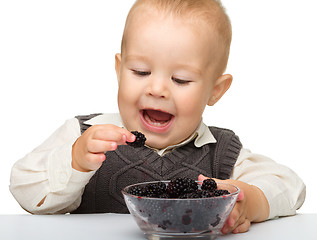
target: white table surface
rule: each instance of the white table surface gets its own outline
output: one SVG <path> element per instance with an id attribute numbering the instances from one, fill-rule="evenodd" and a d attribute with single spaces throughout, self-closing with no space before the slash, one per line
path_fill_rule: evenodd
<path id="1" fill-rule="evenodd" d="M 87 215 L 0 215 L 0 239 L 3 240 L 62 240 L 60 239 L 93 240 L 144 240 L 145 238 L 143 234 L 134 221 L 131 215 L 127 214 L 89 214 Z M 317 236 L 315 230 L 317 223 L 317 214 L 299 214 L 295 216 L 276 219 L 252 225 L 250 229 L 247 233 L 237 234 L 231 234 L 218 237 L 219 240 L 252 240 L 287 240 L 294 239 L 313 240 L 317 240 Z"/>

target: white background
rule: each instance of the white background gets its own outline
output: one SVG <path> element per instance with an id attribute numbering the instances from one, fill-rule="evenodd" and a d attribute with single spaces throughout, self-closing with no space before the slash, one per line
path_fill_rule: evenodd
<path id="1" fill-rule="evenodd" d="M 126 15 L 134 0 L 106 1 L 74 1 L 64 0 L 46 1 L 42 0 L 14 1 L 0 0 L 0 148 L 1 152 L 0 179 L 0 214 L 16 214 L 25 213 L 11 195 L 8 188 L 11 168 L 15 161 L 21 158 L 41 143 L 67 119 L 79 114 L 86 114 L 100 112 L 117 112 L 116 99 L 117 86 L 114 65 L 114 54 L 120 51 L 120 43 Z M 299 212 L 317 212 L 316 199 L 316 143 L 317 129 L 316 125 L 317 81 L 316 72 L 317 38 L 316 34 L 317 8 L 314 0 L 267 0 L 263 1 L 245 0 L 225 0 L 223 2 L 231 18 L 233 27 L 233 43 L 227 72 L 234 76 L 232 87 L 216 106 L 206 108 L 204 119 L 207 124 L 233 129 L 239 136 L 245 147 L 253 151 L 270 157 L 282 164 L 288 165 L 302 177 L 307 186 L 307 199 Z"/>

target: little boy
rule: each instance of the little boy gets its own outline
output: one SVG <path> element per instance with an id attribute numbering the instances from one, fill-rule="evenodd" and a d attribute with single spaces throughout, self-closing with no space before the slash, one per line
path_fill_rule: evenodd
<path id="1" fill-rule="evenodd" d="M 202 180 L 207 177 L 212 177 L 220 181 L 232 183 L 241 189 L 238 200 L 223 229 L 223 233 L 248 231 L 251 222 L 259 222 L 279 216 L 292 215 L 303 204 L 305 196 L 305 185 L 293 171 L 263 156 L 254 154 L 242 147 L 239 138 L 230 130 L 206 126 L 202 121 L 202 115 L 207 104 L 213 106 L 231 86 L 232 76 L 224 73 L 228 59 L 231 40 L 231 23 L 220 2 L 215 0 L 138 0 L 129 12 L 123 35 L 121 53 L 116 55 L 115 64 L 118 81 L 118 103 L 120 114 L 100 114 L 81 116 L 69 120 L 41 145 L 14 165 L 12 169 L 10 190 L 22 207 L 28 211 L 35 214 L 115 212 L 120 213 L 128 213 L 120 191 L 126 185 L 144 181 L 166 180 L 178 177 L 188 177 Z M 127 146 L 127 142 L 134 142 L 135 136 L 130 132 L 134 130 L 144 133 L 147 139 L 146 146 L 136 147 Z"/>

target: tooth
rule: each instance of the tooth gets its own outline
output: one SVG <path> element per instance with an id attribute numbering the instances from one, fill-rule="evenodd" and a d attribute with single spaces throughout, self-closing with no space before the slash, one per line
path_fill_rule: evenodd
<path id="1" fill-rule="evenodd" d="M 167 122 L 161 122 L 155 121 L 155 120 L 150 118 L 150 116 L 146 115 L 144 117 L 147 122 L 154 126 L 160 127 L 165 126 L 168 124 L 168 120 Z"/>

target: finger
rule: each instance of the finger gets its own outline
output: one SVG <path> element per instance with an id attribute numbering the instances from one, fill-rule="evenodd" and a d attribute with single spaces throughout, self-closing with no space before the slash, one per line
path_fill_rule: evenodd
<path id="1" fill-rule="evenodd" d="M 230 232 L 243 222 L 244 220 L 241 216 L 240 209 L 241 211 L 240 204 L 237 202 L 228 217 L 222 230 L 223 233 L 225 234 Z"/>
<path id="2" fill-rule="evenodd" d="M 99 154 L 91 153 L 87 153 L 85 156 L 85 161 L 82 167 L 82 168 L 92 170 L 96 170 L 101 166 L 103 161 L 105 161 L 106 157 L 104 153 L 97 153 Z"/>
<path id="3" fill-rule="evenodd" d="M 225 223 L 221 230 L 222 234 L 226 234 L 229 233 L 229 226 Z"/>
<path id="4" fill-rule="evenodd" d="M 237 220 L 237 216 L 234 214 L 230 214 L 226 222 L 226 223 L 230 229 L 234 229 L 233 228 L 235 225 Z"/>
<path id="5" fill-rule="evenodd" d="M 244 195 L 245 197 L 244 192 L 241 188 L 237 198 L 237 201 L 241 201 L 244 200 Z"/>
<path id="6" fill-rule="evenodd" d="M 130 142 L 134 142 L 136 139 L 136 137 L 133 133 L 129 132 L 128 133 L 126 136 L 127 136 L 127 140 L 125 141 Z"/>
<path id="7" fill-rule="evenodd" d="M 209 178 L 203 175 L 201 173 L 198 177 L 198 181 L 202 181 L 206 179 L 207 179 Z"/>
<path id="8" fill-rule="evenodd" d="M 103 162 L 106 158 L 105 154 L 103 153 L 87 153 L 85 157 L 87 162 L 89 163 L 87 164 L 92 164 L 96 163 L 99 164 Z"/>
<path id="9" fill-rule="evenodd" d="M 104 153 L 108 151 L 112 151 L 116 149 L 118 144 L 116 142 L 110 141 L 97 140 L 91 139 L 87 144 L 87 151 L 91 153 Z"/>
<path id="10" fill-rule="evenodd" d="M 100 125 L 97 131 L 95 131 L 95 133 L 93 137 L 95 139 L 112 141 L 116 142 L 121 145 L 122 144 L 126 144 L 126 141 L 131 142 L 135 141 L 135 135 L 130 132 L 126 129 L 113 125 Z"/>
<path id="11" fill-rule="evenodd" d="M 101 140 L 108 141 L 106 140 L 113 141 L 122 141 L 123 137 L 124 134 L 120 131 L 112 129 L 105 128 L 101 128 L 96 131 L 95 132 L 92 137 L 92 138 L 97 140 Z"/>
<path id="12" fill-rule="evenodd" d="M 224 234 L 226 234 L 232 231 L 234 224 L 235 223 L 232 216 L 232 211 L 225 222 L 224 226 L 222 227 L 221 232 Z"/>
<path id="13" fill-rule="evenodd" d="M 136 136 L 132 133 L 126 129 L 120 128 L 120 131 L 125 137 L 124 143 L 126 143 L 126 141 L 129 142 L 134 142 L 136 140 Z"/>
<path id="14" fill-rule="evenodd" d="M 250 221 L 247 219 L 245 219 L 245 221 L 234 229 L 232 232 L 235 233 L 240 233 L 247 232 L 249 229 L 251 225 Z"/>
<path id="15" fill-rule="evenodd" d="M 223 234 L 226 234 L 232 231 L 234 228 L 236 222 L 231 214 L 230 214 L 225 223 L 221 231 L 222 231 Z"/>

